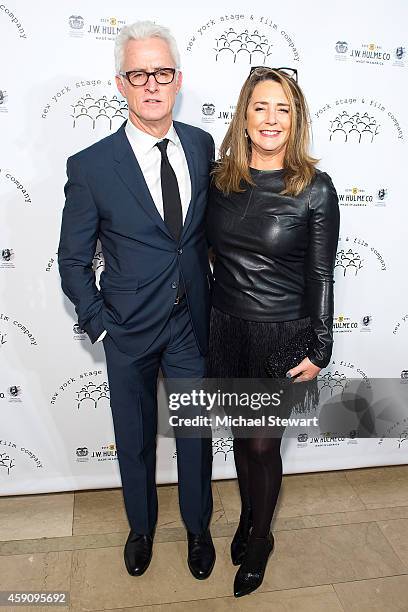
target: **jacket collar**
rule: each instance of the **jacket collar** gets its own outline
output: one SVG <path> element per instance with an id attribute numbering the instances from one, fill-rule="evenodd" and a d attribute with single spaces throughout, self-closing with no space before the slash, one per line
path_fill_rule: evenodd
<path id="1" fill-rule="evenodd" d="M 125 132 L 126 120 L 121 126 L 117 132 L 113 134 L 113 156 L 116 162 L 115 170 L 152 219 L 166 235 L 173 239 L 173 238 L 157 209 L 152 198 L 143 174 L 137 161 Z M 195 146 L 187 125 L 174 121 L 173 124 L 181 143 L 185 153 L 191 181 L 191 198 L 188 209 L 183 228 L 181 238 L 185 235 L 193 217 L 195 200 L 196 180 L 196 161 Z"/>

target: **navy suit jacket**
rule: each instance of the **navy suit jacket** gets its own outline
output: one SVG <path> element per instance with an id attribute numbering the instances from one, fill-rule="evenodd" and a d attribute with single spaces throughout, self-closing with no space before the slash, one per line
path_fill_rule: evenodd
<path id="1" fill-rule="evenodd" d="M 197 342 L 202 355 L 206 353 L 208 342 L 209 306 L 212 275 L 209 267 L 204 225 L 210 167 L 214 157 L 214 143 L 212 137 L 201 129 L 175 121 L 174 125 L 186 156 L 191 182 L 191 199 L 180 239 L 177 243 L 168 230 L 154 203 L 141 170 L 125 133 L 125 123 L 114 133 L 68 159 L 67 166 L 66 201 L 63 213 L 58 259 L 63 291 L 75 306 L 80 327 L 87 332 L 93 343 L 105 329 L 121 351 L 136 356 L 140 355 L 149 347 L 168 321 L 177 293 L 178 278 L 183 277 L 188 305 Z M 96 286 L 92 263 L 98 238 L 100 239 L 105 261 L 105 268 L 101 275 L 99 292 Z"/>

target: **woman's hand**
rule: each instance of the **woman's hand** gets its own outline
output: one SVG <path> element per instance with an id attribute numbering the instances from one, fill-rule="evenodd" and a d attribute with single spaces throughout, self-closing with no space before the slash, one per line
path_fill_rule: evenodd
<path id="1" fill-rule="evenodd" d="M 303 382 L 311 380 L 315 378 L 320 372 L 321 368 L 315 365 L 306 357 L 295 367 L 289 370 L 286 376 L 289 378 L 294 378 L 293 382 Z"/>

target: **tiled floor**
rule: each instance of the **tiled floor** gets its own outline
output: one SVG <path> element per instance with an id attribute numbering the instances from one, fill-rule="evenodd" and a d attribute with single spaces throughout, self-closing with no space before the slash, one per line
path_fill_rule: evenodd
<path id="1" fill-rule="evenodd" d="M 229 545 L 239 517 L 239 498 L 235 480 L 219 481 L 213 483 L 214 505 L 212 531 L 217 553 L 217 562 L 211 577 L 205 581 L 194 580 L 187 567 L 185 532 L 179 516 L 176 486 L 159 486 L 159 517 L 152 563 L 144 576 L 132 579 L 123 566 L 123 548 L 128 529 L 120 490 L 109 490 L 0 498 L 0 590 L 70 591 L 71 611 L 158 612 L 222 612 L 231 610 L 264 612 L 408 612 L 408 465 L 285 476 L 274 524 L 275 550 L 269 562 L 263 585 L 258 592 L 237 601 L 231 594 L 235 570 L 229 558 Z M 6 607 L 7 612 L 39 611 L 52 612 L 56 607 Z"/>

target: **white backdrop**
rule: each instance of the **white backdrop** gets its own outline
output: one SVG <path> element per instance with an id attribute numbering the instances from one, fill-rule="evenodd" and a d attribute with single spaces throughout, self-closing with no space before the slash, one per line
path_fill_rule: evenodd
<path id="1" fill-rule="evenodd" d="M 315 154 L 321 159 L 320 167 L 332 176 L 341 200 L 341 232 L 336 270 L 335 348 L 332 362 L 322 374 L 330 384 L 347 377 L 361 378 L 365 385 L 374 377 L 393 377 L 407 383 L 408 300 L 405 269 L 407 213 L 405 180 L 408 127 L 406 108 L 408 57 L 406 30 L 408 8 L 405 1 L 291 0 L 278 4 L 260 0 L 252 13 L 248 2 L 209 2 L 195 6 L 183 0 L 177 4 L 156 0 L 151 10 L 128 0 L 82 2 L 45 0 L 39 4 L 7 0 L 0 7 L 1 66 L 0 73 L 0 290 L 0 493 L 9 494 L 118 486 L 120 482 L 109 405 L 109 392 L 102 345 L 93 346 L 76 325 L 74 309 L 61 292 L 56 259 L 67 157 L 117 129 L 126 116 L 126 106 L 114 86 L 113 38 L 122 24 L 149 18 L 170 27 L 179 41 L 185 83 L 176 106 L 176 118 L 209 130 L 220 145 L 242 83 L 252 65 L 296 67 L 311 110 Z M 338 439 L 334 432 L 317 440 L 303 435 L 284 442 L 285 473 L 404 463 L 408 459 L 407 426 L 401 422 L 396 438 L 385 440 Z M 218 439 L 214 441 L 214 478 L 234 476 L 231 440 Z M 173 441 L 159 439 L 158 482 L 172 482 L 177 478 Z M 100 271 L 104 258 L 97 252 L 94 267 Z"/>

